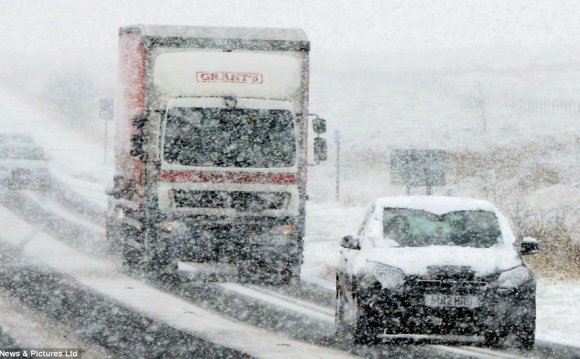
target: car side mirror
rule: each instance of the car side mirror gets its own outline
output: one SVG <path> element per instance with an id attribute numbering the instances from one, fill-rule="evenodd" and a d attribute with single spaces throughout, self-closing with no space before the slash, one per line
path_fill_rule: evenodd
<path id="1" fill-rule="evenodd" d="M 522 240 L 520 252 L 522 255 L 526 255 L 535 254 L 540 252 L 539 243 L 536 239 L 530 237 L 526 237 Z"/>
<path id="2" fill-rule="evenodd" d="M 340 246 L 347 249 L 360 250 L 360 244 L 358 236 L 348 235 L 342 238 L 340 242 Z"/>

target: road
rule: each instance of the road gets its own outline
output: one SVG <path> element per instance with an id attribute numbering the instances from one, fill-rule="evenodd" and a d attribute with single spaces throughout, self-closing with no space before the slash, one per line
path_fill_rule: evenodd
<path id="1" fill-rule="evenodd" d="M 271 358 L 307 357 L 320 358 L 360 357 L 377 358 L 567 358 L 580 357 L 580 349 L 540 341 L 532 352 L 524 352 L 510 348 L 490 349 L 481 346 L 478 341 L 437 341 L 426 339 L 369 346 L 354 345 L 348 340 L 338 340 L 334 335 L 334 292 L 326 285 L 304 281 L 285 287 L 237 283 L 226 275 L 219 278 L 209 278 L 204 271 L 194 266 L 181 273 L 181 284 L 169 286 L 147 273 L 126 273 L 120 270 L 119 259 L 109 253 L 104 237 L 103 216 L 99 209 L 87 206 L 64 184 L 57 181 L 53 192 L 46 194 L 27 191 L 2 193 L 0 200 L 0 218 L 4 228 L 0 233 L 0 252 L 2 264 L 0 272 L 0 310 L 0 347 L 23 347 L 32 345 L 23 333 L 44 334 L 46 344 L 59 339 L 62 346 L 83 348 L 87 357 L 216 357 L 231 358 L 248 357 Z M 21 322 L 29 323 L 30 327 L 18 328 Z"/>

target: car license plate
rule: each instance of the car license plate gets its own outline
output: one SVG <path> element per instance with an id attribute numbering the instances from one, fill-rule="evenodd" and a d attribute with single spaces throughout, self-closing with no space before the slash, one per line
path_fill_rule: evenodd
<path id="1" fill-rule="evenodd" d="M 471 308 L 475 308 L 480 306 L 479 298 L 476 296 L 449 295 L 434 294 L 425 295 L 425 305 L 431 307 L 452 307 Z"/>

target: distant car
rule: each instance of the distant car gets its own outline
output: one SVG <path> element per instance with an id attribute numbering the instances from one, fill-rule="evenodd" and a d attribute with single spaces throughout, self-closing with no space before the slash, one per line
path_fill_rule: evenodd
<path id="1" fill-rule="evenodd" d="M 536 312 L 536 282 L 534 273 L 523 260 L 522 255 L 539 252 L 538 242 L 530 238 L 524 240 L 520 249 L 516 249 L 514 236 L 507 220 L 491 203 L 479 200 L 432 196 L 418 197 L 381 198 L 372 202 L 357 234 L 344 237 L 341 242 L 336 284 L 337 305 L 336 310 L 337 333 L 342 336 L 351 332 L 356 343 L 366 344 L 403 335 L 466 335 L 483 337 L 487 345 L 494 346 L 500 345 L 508 335 L 514 334 L 523 348 L 528 349 L 534 347 Z"/>
<path id="2" fill-rule="evenodd" d="M 34 141 L 32 137 L 28 134 L 20 133 L 0 133 L 0 146 L 26 145 L 34 145 Z"/>
<path id="3" fill-rule="evenodd" d="M 4 146 L 0 147 L 0 183 L 2 187 L 12 189 L 37 189 L 45 191 L 49 190 L 51 181 L 50 178 L 50 172 L 47 158 L 42 148 L 32 145 L 13 145 L 11 146 Z"/>

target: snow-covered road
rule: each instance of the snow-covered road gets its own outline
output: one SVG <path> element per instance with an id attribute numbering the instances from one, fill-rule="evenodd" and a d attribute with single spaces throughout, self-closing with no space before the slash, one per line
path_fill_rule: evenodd
<path id="1" fill-rule="evenodd" d="M 38 223 L 31 225 L 4 208 L 0 208 L 0 217 L 4 223 L 10 223 L 10 230 L 4 231 L 0 240 L 20 249 L 32 263 L 48 266 L 54 271 L 71 277 L 87 290 L 99 294 L 123 307 L 153 320 L 228 348 L 233 348 L 256 357 L 292 357 L 299 354 L 304 357 L 338 357 L 349 354 L 336 350 L 349 348 L 339 343 L 330 344 L 336 349 L 327 348 L 324 337 L 332 336 L 333 330 L 332 291 L 319 287 L 318 304 L 313 303 L 312 293 L 308 299 L 301 299 L 291 294 L 293 288 L 281 291 L 255 286 L 244 286 L 233 283 L 223 283 L 213 287 L 185 286 L 175 292 L 150 285 L 137 278 L 128 277 L 118 272 L 114 263 L 104 257 L 86 256 L 93 250 L 89 241 L 84 252 L 72 248 L 68 245 L 39 230 L 43 224 L 42 216 L 36 213 Z M 413 347 L 381 347 L 373 349 L 355 349 L 355 353 L 363 356 L 396 353 L 405 356 L 427 355 L 433 357 L 462 356 L 484 358 L 501 356 L 517 358 L 522 356 L 516 352 L 509 353 L 474 347 L 437 345 Z M 71 226 L 98 230 L 77 215 L 58 205 L 53 197 L 40 198 L 35 193 L 25 193 L 7 202 L 24 204 L 24 210 L 30 211 L 35 203 L 40 210 L 69 222 Z M 320 266 L 305 263 L 310 272 L 303 280 L 313 279 L 317 282 L 333 283 L 321 277 L 331 268 L 313 275 Z M 263 324 L 264 318 L 255 318 L 244 324 L 247 316 L 257 316 L 272 317 L 267 325 Z M 334 242 L 331 238 L 325 240 L 312 235 L 313 243 Z M 62 240 L 75 232 L 61 231 Z M 257 314 L 248 314 L 253 306 L 258 306 Z M 322 206 L 322 213 L 331 214 L 329 208 Z M 539 350 L 534 356 L 545 357 L 544 351 Z M 304 344 L 314 339 L 319 345 Z M 193 303 L 183 299 L 188 297 L 193 299 Z M 230 313 L 226 317 L 217 313 Z M 196 302 L 206 303 L 200 307 Z M 79 242 L 72 240 L 72 245 Z"/>

